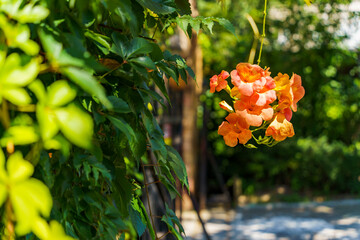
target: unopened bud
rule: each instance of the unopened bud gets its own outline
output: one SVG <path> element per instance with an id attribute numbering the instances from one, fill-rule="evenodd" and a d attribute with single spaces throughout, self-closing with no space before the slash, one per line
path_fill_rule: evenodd
<path id="1" fill-rule="evenodd" d="M 228 112 L 232 113 L 233 112 L 234 112 L 233 108 L 224 100 L 219 103 L 220 107 Z"/>

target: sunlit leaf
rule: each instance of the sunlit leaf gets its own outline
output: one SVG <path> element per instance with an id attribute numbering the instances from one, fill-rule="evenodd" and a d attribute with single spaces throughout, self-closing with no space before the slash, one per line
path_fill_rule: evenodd
<path id="1" fill-rule="evenodd" d="M 1 144 L 2 146 L 6 146 L 7 142 L 11 141 L 13 144 L 18 145 L 25 145 L 33 143 L 38 141 L 39 137 L 35 130 L 33 126 L 11 126 L 7 131 L 5 135 L 1 140 Z"/>
<path id="2" fill-rule="evenodd" d="M 63 80 L 59 80 L 51 84 L 48 88 L 48 94 L 47 103 L 49 106 L 56 107 L 62 106 L 71 102 L 76 96 L 76 90 L 69 85 L 67 81 Z"/>
<path id="3" fill-rule="evenodd" d="M 55 111 L 56 119 L 57 117 L 59 127 L 66 138 L 76 145 L 80 147 L 86 148 L 90 148 L 92 144 L 93 127 L 93 123 L 92 119 L 89 114 L 86 113 L 74 105 L 70 105 L 63 108 L 56 109 Z"/>
<path id="4" fill-rule="evenodd" d="M 65 75 L 67 75 L 70 79 L 72 81 L 76 84 L 80 86 L 82 89 L 90 94 L 95 96 L 99 98 L 99 100 L 108 108 L 112 108 L 111 104 L 107 98 L 104 89 L 90 73 L 84 70 L 74 67 L 68 67 L 63 69 Z"/>

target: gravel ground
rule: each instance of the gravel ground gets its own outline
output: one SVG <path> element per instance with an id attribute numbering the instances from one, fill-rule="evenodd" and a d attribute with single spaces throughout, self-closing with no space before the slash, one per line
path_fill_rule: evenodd
<path id="1" fill-rule="evenodd" d="M 343 200 L 341 201 L 332 201 L 320 203 L 308 203 L 286 204 L 281 203 L 257 205 L 248 205 L 245 207 L 239 207 L 235 210 L 226 212 L 224 209 L 219 208 L 203 212 L 202 215 L 206 223 L 206 228 L 212 240 L 277 240 L 328 240 L 332 239 L 351 240 L 360 240 L 360 200 Z M 183 223 L 187 236 L 186 240 L 200 240 L 207 239 L 203 236 L 201 225 L 197 220 L 195 212 L 183 213 Z"/>

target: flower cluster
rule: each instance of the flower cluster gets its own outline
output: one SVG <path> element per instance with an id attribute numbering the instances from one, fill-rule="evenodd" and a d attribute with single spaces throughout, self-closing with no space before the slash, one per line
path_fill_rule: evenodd
<path id="1" fill-rule="evenodd" d="M 220 107 L 230 113 L 219 127 L 218 134 L 222 135 L 226 145 L 233 147 L 239 143 L 244 145 L 253 137 L 258 144 L 265 144 L 270 146 L 289 137 L 295 136 L 293 126 L 290 122 L 292 116 L 292 112 L 297 112 L 297 102 L 304 96 L 305 91 L 301 84 L 301 77 L 294 73 L 291 78 L 286 74 L 279 73 L 276 77 L 272 78 L 270 75 L 269 68 L 264 69 L 257 65 L 253 65 L 248 63 L 239 63 L 236 67 L 230 74 L 224 70 L 218 75 L 214 75 L 210 80 L 210 92 L 225 90 L 233 100 L 232 106 L 225 101 L 220 101 Z M 265 136 L 256 138 L 253 133 L 254 132 L 265 128 Z M 229 84 L 228 78 L 232 79 Z"/>

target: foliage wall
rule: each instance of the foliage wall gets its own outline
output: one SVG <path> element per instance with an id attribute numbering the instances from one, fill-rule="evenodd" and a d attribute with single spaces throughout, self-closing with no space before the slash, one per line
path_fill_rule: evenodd
<path id="1" fill-rule="evenodd" d="M 185 0 L 97 0 L 91 1 L 77 0 L 42 0 L 38 1 L 0 0 L 0 145 L 0 199 L 1 213 L 0 232 L 5 239 L 136 239 L 147 230 L 151 239 L 160 239 L 150 210 L 151 202 L 142 202 L 150 184 L 163 184 L 173 199 L 178 193 L 176 183 L 188 187 L 186 170 L 179 154 L 164 142 L 163 133 L 154 116 L 153 105 L 164 104 L 169 99 L 165 85 L 164 76 L 178 81 L 180 75 L 182 79 L 195 78 L 193 71 L 187 66 L 184 59 L 165 50 L 163 45 L 153 38 L 154 34 L 180 22 L 179 18 L 190 19 L 191 12 L 189 2 Z M 173 211 L 163 204 L 163 214 L 159 217 L 167 226 L 169 232 L 180 240 L 183 229 Z M 148 182 L 143 172 L 153 168 L 155 183 Z M 183 25 L 185 30 L 191 32 L 192 25 Z M 221 19 L 222 24 L 229 23 Z"/>
<path id="2" fill-rule="evenodd" d="M 317 194 L 346 193 L 360 193 L 360 188 L 358 179 L 360 166 L 359 157 L 359 84 L 359 49 L 349 49 L 345 42 L 347 37 L 341 24 L 358 26 L 360 12 L 353 12 L 346 6 L 352 1 L 322 1 L 318 0 L 309 7 L 302 1 L 269 1 L 269 10 L 266 25 L 266 39 L 264 45 L 261 65 L 270 67 L 271 72 L 276 73 L 280 71 L 293 72 L 301 75 L 306 94 L 299 105 L 299 111 L 292 119 L 296 135 L 284 143 L 280 143 L 272 149 L 262 147 L 255 151 L 242 148 L 230 148 L 225 146 L 222 139 L 216 134 L 217 128 L 226 114 L 217 104 L 224 98 L 216 97 L 210 100 L 211 95 L 207 93 L 202 97 L 205 108 L 209 110 L 211 121 L 206 125 L 209 131 L 208 140 L 214 149 L 214 153 L 230 185 L 232 177 L 236 175 L 243 179 L 245 192 L 251 195 L 255 191 L 271 188 L 275 185 L 285 185 L 299 193 L 310 192 Z M 228 1 L 225 11 L 214 7 L 217 3 L 213 1 L 200 1 L 199 7 L 201 14 L 220 15 L 225 16 L 232 21 L 237 30 L 238 40 L 225 32 L 221 34 L 199 36 L 204 51 L 205 73 L 208 78 L 226 68 L 233 67 L 240 61 L 247 61 L 255 37 L 247 16 L 249 14 L 261 32 L 263 1 Z M 259 42 L 256 49 L 259 50 Z"/>

